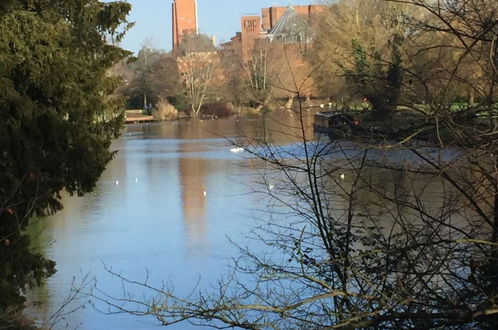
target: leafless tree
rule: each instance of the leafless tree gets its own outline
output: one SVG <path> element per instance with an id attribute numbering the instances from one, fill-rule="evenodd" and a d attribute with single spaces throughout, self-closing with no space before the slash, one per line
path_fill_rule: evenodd
<path id="1" fill-rule="evenodd" d="M 214 291 L 200 290 L 187 297 L 177 296 L 171 287 L 158 288 L 114 274 L 130 286 L 138 285 L 150 291 L 150 300 L 108 297 L 101 291 L 94 291 L 93 296 L 106 302 L 110 311 L 153 316 L 164 325 L 187 321 L 217 328 L 236 327 L 251 329 L 330 328 L 376 328 L 388 329 L 411 328 L 489 329 L 498 327 L 498 164 L 496 107 L 498 11 L 495 1 L 477 0 L 440 2 L 419 0 L 394 0 L 388 2 L 410 7 L 403 22 L 410 33 L 408 64 L 402 66 L 405 77 L 413 82 L 403 88 L 406 116 L 416 114 L 408 128 L 392 133 L 363 129 L 343 141 L 320 136 L 309 138 L 308 113 L 301 106 L 295 112 L 300 124 L 291 131 L 300 132 L 300 143 L 280 148 L 267 140 L 244 147 L 264 163 L 263 190 L 270 198 L 265 216 L 268 220 L 253 233 L 253 238 L 266 244 L 266 253 L 257 252 L 246 246 L 239 246 L 240 257 L 234 261 L 233 271 L 220 281 Z M 474 102 L 455 108 L 454 91 L 464 85 L 476 91 Z M 427 66 L 422 59 L 431 59 L 435 66 L 445 69 L 426 75 Z M 475 75 L 469 74 L 468 64 L 481 68 Z M 453 61 L 445 61 L 448 48 Z M 302 91 L 298 88 L 294 91 L 299 97 Z"/>
<path id="2" fill-rule="evenodd" d="M 190 107 L 190 113 L 192 117 L 196 117 L 200 114 L 202 106 L 210 95 L 216 85 L 223 79 L 221 71 L 219 58 L 215 48 L 207 36 L 201 35 L 186 35 L 180 44 L 177 56 L 178 67 L 183 79 L 184 89 L 184 95 Z"/>

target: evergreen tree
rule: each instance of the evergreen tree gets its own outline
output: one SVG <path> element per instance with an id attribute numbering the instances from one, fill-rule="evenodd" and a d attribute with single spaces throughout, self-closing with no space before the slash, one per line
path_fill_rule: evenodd
<path id="1" fill-rule="evenodd" d="M 98 178 L 114 154 L 109 149 L 112 139 L 117 136 L 123 121 L 120 103 L 109 96 L 118 85 L 119 79 L 108 74 L 109 68 L 129 54 L 108 42 L 120 40 L 131 25 L 125 20 L 131 6 L 123 2 L 104 3 L 97 0 L 2 0 L 0 7 L 0 263 L 0 324 L 12 324 L 12 315 L 22 310 L 24 300 L 22 293 L 28 286 L 39 285 L 43 279 L 55 272 L 55 263 L 29 250 L 29 238 L 24 232 L 30 218 L 50 214 L 61 209 L 61 193 L 64 189 L 70 194 L 82 195 L 92 190 Z"/>
<path id="2" fill-rule="evenodd" d="M 403 63 L 401 52 L 402 38 L 395 34 L 390 41 L 391 55 L 386 61 L 382 59 L 383 54 L 379 51 L 375 49 L 367 51 L 365 46 L 358 40 L 352 40 L 352 51 L 354 59 L 354 69 L 346 72 L 351 90 L 367 98 L 372 105 L 376 117 L 381 118 L 389 116 L 398 103 L 400 95 L 403 78 L 403 71 L 402 67 Z"/>

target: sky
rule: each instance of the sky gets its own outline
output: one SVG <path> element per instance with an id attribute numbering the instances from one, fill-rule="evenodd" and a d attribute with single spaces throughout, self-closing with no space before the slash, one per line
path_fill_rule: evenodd
<path id="1" fill-rule="evenodd" d="M 146 44 L 153 48 L 164 50 L 171 50 L 172 39 L 171 24 L 171 6 L 172 0 L 127 0 L 133 7 L 129 19 L 136 23 L 133 29 L 129 31 L 122 43 L 121 46 L 136 53 Z M 261 8 L 273 6 L 285 6 L 289 5 L 289 0 L 197 0 L 198 6 L 198 17 L 200 33 L 215 36 L 218 43 L 228 41 L 238 31 L 240 31 L 240 17 L 247 14 L 261 14 Z M 319 0 L 291 0 L 290 2 L 295 5 L 310 4 L 324 2 Z"/>

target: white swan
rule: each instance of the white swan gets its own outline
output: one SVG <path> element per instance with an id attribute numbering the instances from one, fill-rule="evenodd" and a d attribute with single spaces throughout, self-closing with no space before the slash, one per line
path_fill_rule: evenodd
<path id="1" fill-rule="evenodd" d="M 230 151 L 230 152 L 235 153 L 239 153 L 244 151 L 246 149 L 239 147 L 233 147 L 235 148 L 231 148 Z"/>

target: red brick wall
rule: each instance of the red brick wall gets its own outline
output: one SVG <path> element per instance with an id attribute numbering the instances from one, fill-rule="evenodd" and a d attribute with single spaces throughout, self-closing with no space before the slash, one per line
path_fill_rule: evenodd
<path id="1" fill-rule="evenodd" d="M 303 5 L 299 6 L 294 6 L 295 9 L 298 14 L 303 15 L 309 16 L 310 6 L 306 5 Z"/>
<path id="2" fill-rule="evenodd" d="M 287 8 L 288 7 L 272 7 L 270 8 L 271 18 L 271 28 L 273 28 L 277 22 L 283 15 L 286 12 Z"/>
<path id="3" fill-rule="evenodd" d="M 270 30 L 271 28 L 271 19 L 270 8 L 263 8 L 262 11 L 262 29 L 265 30 Z"/>

